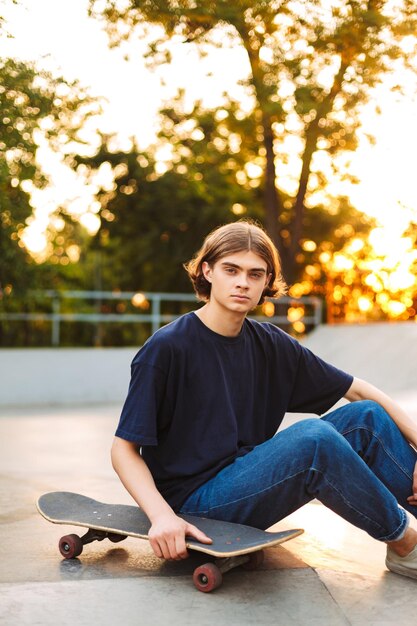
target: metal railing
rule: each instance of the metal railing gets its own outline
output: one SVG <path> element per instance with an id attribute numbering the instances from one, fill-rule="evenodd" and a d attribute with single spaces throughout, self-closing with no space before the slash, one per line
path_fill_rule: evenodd
<path id="1" fill-rule="evenodd" d="M 53 346 L 60 346 L 61 326 L 62 322 L 83 322 L 91 324 L 114 323 L 150 323 L 152 334 L 163 325 L 179 317 L 183 313 L 162 313 L 161 308 L 162 303 L 169 302 L 190 302 L 197 304 L 196 295 L 180 293 L 166 293 L 107 291 L 81 291 L 73 290 L 63 291 L 48 290 L 40 292 L 32 292 L 31 296 L 46 298 L 51 300 L 51 312 L 0 313 L 0 320 L 51 322 L 51 342 Z M 146 306 L 147 312 L 135 313 L 93 312 L 62 312 L 62 302 L 68 299 L 77 300 L 94 300 L 99 309 L 102 301 L 130 301 L 138 308 Z M 277 306 L 286 305 L 287 309 L 291 306 L 308 305 L 312 310 L 312 315 L 304 315 L 299 319 L 306 325 L 314 327 L 322 323 L 322 302 L 319 298 L 312 296 L 304 296 L 300 298 L 285 296 L 278 299 L 268 298 L 267 301 Z M 287 315 L 273 315 L 269 316 L 263 315 L 251 315 L 250 317 L 259 321 L 267 321 L 279 326 L 283 325 L 288 326 L 290 322 Z"/>

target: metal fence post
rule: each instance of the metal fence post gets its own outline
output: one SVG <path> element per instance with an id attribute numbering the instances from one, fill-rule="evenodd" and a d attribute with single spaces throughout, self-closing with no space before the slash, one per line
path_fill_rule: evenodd
<path id="1" fill-rule="evenodd" d="M 160 294 L 155 293 L 152 297 L 152 335 L 159 329 L 161 320 L 160 317 L 161 313 L 160 306 L 161 302 L 161 298 Z"/>
<path id="2" fill-rule="evenodd" d="M 53 297 L 52 307 L 53 311 L 52 318 L 52 346 L 59 346 L 60 342 L 60 297 Z"/>
<path id="3" fill-rule="evenodd" d="M 314 298 L 314 326 L 316 327 L 320 325 L 322 321 L 322 301 L 318 298 Z"/>

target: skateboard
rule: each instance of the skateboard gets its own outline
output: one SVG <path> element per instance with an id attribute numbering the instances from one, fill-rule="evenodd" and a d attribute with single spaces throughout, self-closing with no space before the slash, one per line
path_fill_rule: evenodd
<path id="1" fill-rule="evenodd" d="M 129 536 L 148 540 L 148 534 L 151 524 L 144 512 L 138 506 L 106 504 L 76 493 L 66 492 L 53 492 L 42 495 L 37 502 L 38 512 L 51 523 L 72 525 L 88 528 L 87 533 L 82 536 L 71 534 L 63 536 L 59 542 L 59 551 L 65 559 L 77 558 L 82 552 L 85 544 L 106 539 L 117 544 Z M 188 549 L 216 557 L 216 561 L 206 563 L 196 568 L 193 573 L 193 581 L 196 588 L 203 592 L 210 592 L 221 585 L 223 574 L 239 565 L 247 569 L 255 569 L 260 566 L 263 560 L 262 549 L 283 543 L 302 534 L 304 530 L 298 529 L 276 532 L 268 532 L 244 525 L 188 515 L 179 516 L 197 527 L 212 539 L 212 544 L 203 544 L 190 537 L 185 538 Z"/>

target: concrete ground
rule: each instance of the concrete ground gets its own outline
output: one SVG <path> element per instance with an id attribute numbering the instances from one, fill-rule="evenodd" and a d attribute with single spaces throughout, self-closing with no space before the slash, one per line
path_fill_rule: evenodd
<path id="1" fill-rule="evenodd" d="M 248 572 L 237 569 L 225 575 L 223 586 L 211 594 L 200 593 L 192 586 L 191 575 L 196 564 L 203 563 L 204 555 L 192 556 L 182 563 L 168 563 L 155 559 L 146 541 L 129 538 L 121 544 L 95 543 L 87 546 L 79 559 L 64 562 L 58 553 L 57 543 L 60 536 L 78 529 L 49 523 L 36 512 L 35 502 L 42 493 L 57 490 L 76 491 L 107 502 L 132 503 L 111 469 L 108 452 L 119 413 L 119 406 L 95 406 L 74 408 L 2 409 L 0 420 L 0 482 L 2 539 L 0 545 L 0 624 L 7 626 L 89 625 L 95 623 L 108 626 L 120 623 L 126 625 L 218 625 L 271 624 L 284 626 L 325 625 L 415 625 L 417 610 L 417 582 L 389 573 L 384 566 L 385 547 L 343 521 L 318 503 L 311 503 L 280 523 L 276 528 L 304 527 L 304 535 L 276 548 L 268 549 L 265 563 L 260 570 Z M 287 417 L 286 424 L 298 418 Z M 414 413 L 417 418 L 417 401 Z"/>

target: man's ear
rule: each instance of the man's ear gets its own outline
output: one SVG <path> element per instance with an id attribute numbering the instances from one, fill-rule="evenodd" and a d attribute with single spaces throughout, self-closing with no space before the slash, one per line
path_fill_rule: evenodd
<path id="1" fill-rule="evenodd" d="M 209 262 L 203 262 L 202 265 L 202 271 L 205 279 L 210 283 L 211 283 L 212 279 L 211 280 L 212 269 L 208 263 Z"/>

